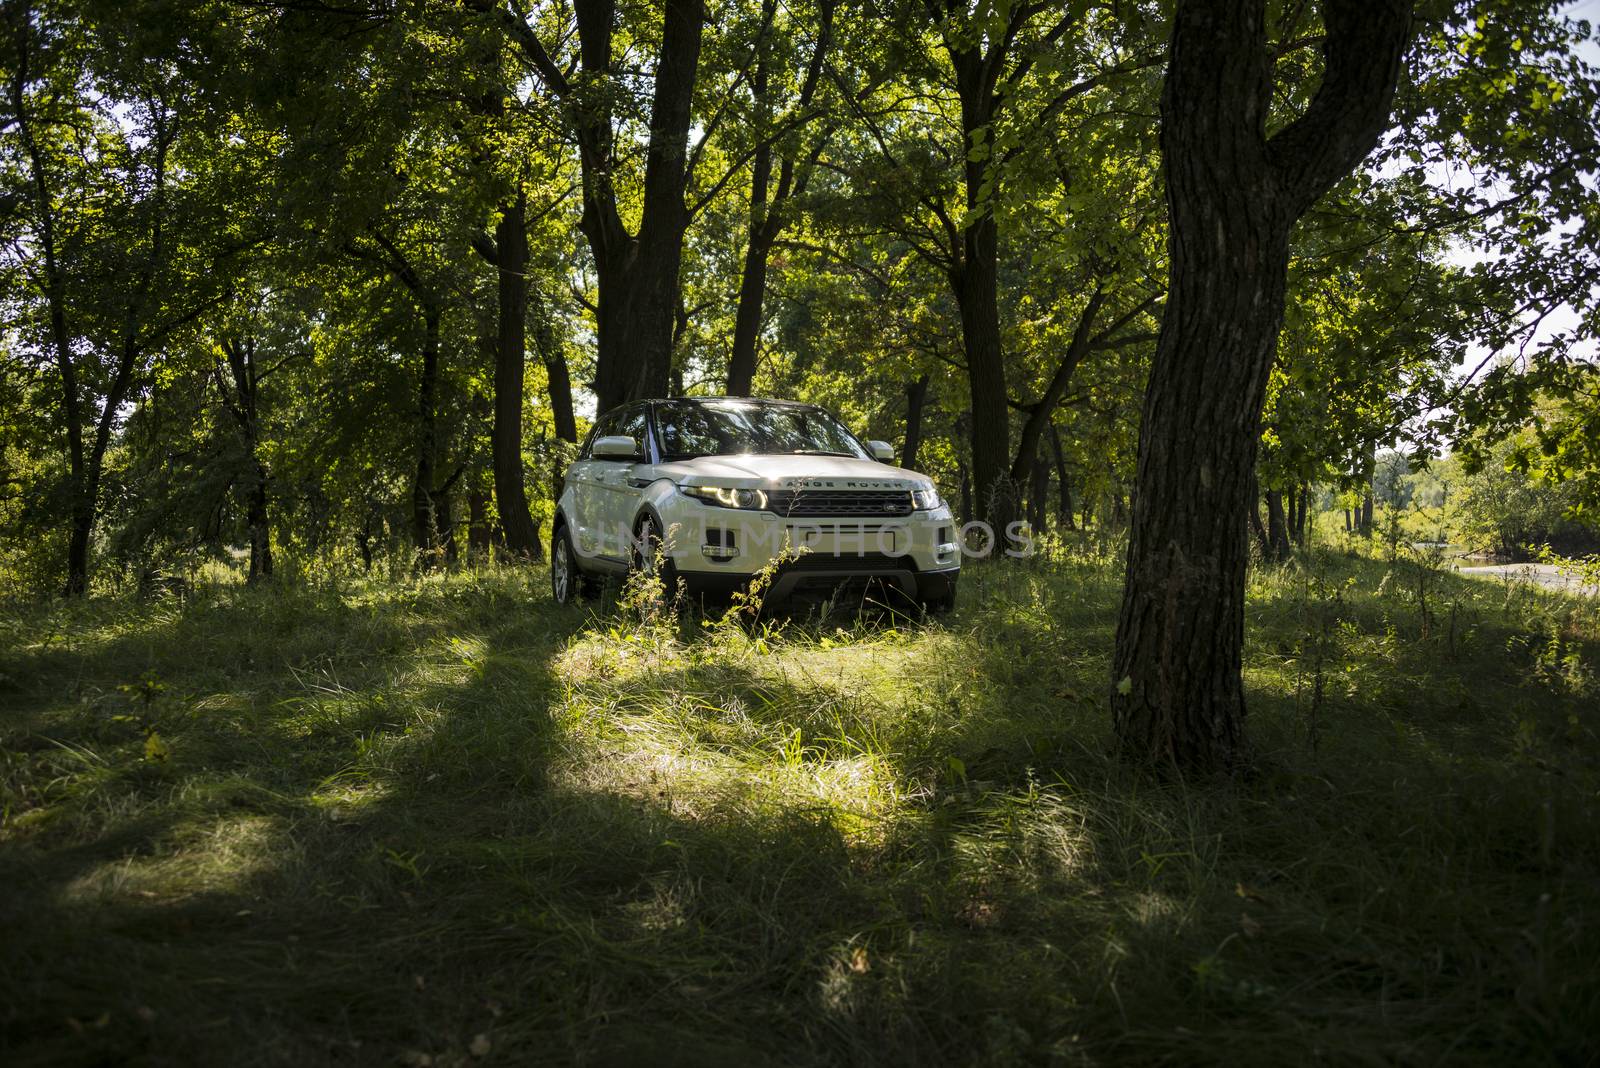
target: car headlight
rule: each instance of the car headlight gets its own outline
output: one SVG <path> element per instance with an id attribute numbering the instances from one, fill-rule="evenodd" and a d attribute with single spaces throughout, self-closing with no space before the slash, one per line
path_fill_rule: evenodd
<path id="1" fill-rule="evenodd" d="M 913 491 L 913 502 L 915 510 L 930 510 L 938 508 L 941 502 L 937 489 L 930 483 Z"/>
<path id="2" fill-rule="evenodd" d="M 767 508 L 767 495 L 760 489 L 737 488 L 718 486 L 679 486 L 680 492 L 709 504 L 729 508 L 758 510 Z"/>

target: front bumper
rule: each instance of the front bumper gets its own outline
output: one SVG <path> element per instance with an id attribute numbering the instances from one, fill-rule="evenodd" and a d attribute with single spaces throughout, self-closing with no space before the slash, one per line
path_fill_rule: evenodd
<path id="1" fill-rule="evenodd" d="M 827 570 L 797 568 L 791 565 L 780 565 L 762 599 L 764 603 L 775 604 L 793 600 L 822 599 L 846 592 L 898 607 L 915 608 L 923 604 L 948 601 L 956 588 L 960 572 L 959 567 L 936 571 L 879 568 L 865 569 L 831 568 Z M 748 587 L 754 576 L 750 574 L 724 573 L 679 572 L 689 594 L 723 597 Z"/>
<path id="2" fill-rule="evenodd" d="M 741 588 L 766 567 L 774 566 L 774 579 L 765 596 L 770 601 L 837 594 L 841 587 L 869 586 L 883 592 L 890 601 L 916 604 L 947 599 L 959 576 L 961 555 L 957 541 L 957 526 L 947 506 L 902 517 L 869 518 L 783 517 L 771 513 L 709 507 L 678 497 L 680 506 L 661 516 L 669 555 L 690 593 L 726 594 Z"/>

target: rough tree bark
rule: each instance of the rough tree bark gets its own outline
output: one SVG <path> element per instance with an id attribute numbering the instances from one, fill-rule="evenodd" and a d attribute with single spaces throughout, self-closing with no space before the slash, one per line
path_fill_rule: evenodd
<path id="1" fill-rule="evenodd" d="M 494 491 L 505 549 L 510 557 L 541 561 L 544 551 L 530 513 L 524 480 L 522 452 L 522 415 L 529 285 L 527 275 L 529 258 L 525 194 L 520 190 L 505 206 L 496 228 L 494 248 L 498 283 L 498 327 L 493 382 L 493 415 L 491 445 Z"/>
<path id="2" fill-rule="evenodd" d="M 1264 133 L 1274 87 L 1263 0 L 1180 0 L 1175 13 L 1161 108 L 1161 143 L 1170 219 L 1168 297 L 1142 416 L 1135 506 L 1114 662 L 1111 700 L 1115 732 L 1124 755 L 1185 771 L 1231 770 L 1246 758 L 1241 670 L 1247 523 L 1265 387 L 1282 321 L 1290 232 L 1302 213 L 1368 154 L 1385 129 L 1411 24 L 1410 0 L 1326 0 L 1323 80 L 1305 113 L 1269 139 Z"/>
<path id="3" fill-rule="evenodd" d="M 600 411 L 635 398 L 664 395 L 670 378 L 672 337 L 685 232 L 691 215 L 683 200 L 687 182 L 687 146 L 704 17 L 703 0 L 666 0 L 647 143 L 641 218 L 636 234 L 629 232 L 623 220 L 612 178 L 616 163 L 611 108 L 591 99 L 584 108 L 590 118 L 578 125 L 584 201 L 580 225 L 589 242 L 598 277 L 596 390 Z M 587 76 L 609 79 L 614 75 L 611 38 L 616 14 L 615 0 L 580 0 L 576 4 L 583 70 Z"/>
<path id="4" fill-rule="evenodd" d="M 655 72 L 638 228 L 631 233 L 624 220 L 613 178 L 619 167 L 613 118 L 618 81 L 612 39 L 618 21 L 616 0 L 578 0 L 574 3 L 579 43 L 579 76 L 556 62 L 516 5 L 503 5 L 497 0 L 469 0 L 470 6 L 496 18 L 539 78 L 563 106 L 578 145 L 584 203 L 579 227 L 586 236 L 595 265 L 597 285 L 597 363 L 594 387 L 601 412 L 633 398 L 664 395 L 670 378 L 673 331 L 684 239 L 692 214 L 684 200 L 689 175 L 688 140 L 705 13 L 703 0 L 666 0 Z"/>
<path id="5" fill-rule="evenodd" d="M 1008 477 L 1012 458 L 1009 429 L 1010 417 L 997 302 L 997 229 L 992 216 L 986 215 L 970 227 L 963 236 L 964 262 L 951 279 L 960 314 L 974 426 L 985 428 L 971 438 L 973 476 L 977 508 L 985 520 L 1001 533 L 1016 513 L 1018 484 Z"/>

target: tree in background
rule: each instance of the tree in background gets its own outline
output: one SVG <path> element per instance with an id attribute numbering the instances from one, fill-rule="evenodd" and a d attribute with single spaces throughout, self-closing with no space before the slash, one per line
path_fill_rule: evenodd
<path id="1" fill-rule="evenodd" d="M 17 324 L 58 394 L 56 419 L 65 443 L 66 593 L 82 596 L 88 589 L 91 547 L 100 514 L 105 461 L 129 402 L 143 386 L 169 346 L 220 298 L 225 277 L 248 238 L 238 242 L 220 199 L 235 191 L 230 184 L 207 184 L 204 166 L 196 180 L 183 180 L 185 154 L 202 152 L 209 136 L 195 86 L 179 66 L 158 58 L 170 42 L 114 9 L 103 14 L 90 4 L 8 4 L 4 13 L 6 92 L 6 197 L 14 207 L 5 222 L 18 288 L 7 295 Z"/>

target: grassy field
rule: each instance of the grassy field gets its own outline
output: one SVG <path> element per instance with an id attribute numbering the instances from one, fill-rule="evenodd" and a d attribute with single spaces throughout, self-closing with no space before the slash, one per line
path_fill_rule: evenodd
<path id="1" fill-rule="evenodd" d="M 1237 784 L 1158 783 L 1108 759 L 1108 664 L 1119 576 L 1113 556 L 1085 550 L 968 571 L 959 612 L 928 626 L 883 618 L 709 626 L 694 618 L 648 624 L 613 598 L 586 611 L 553 606 L 543 571 L 452 575 L 403 585 L 341 579 L 257 589 L 206 586 L 184 599 L 6 606 L 0 617 L 0 1063 L 286 1064 L 951 1064 L 1592 1062 L 1600 1051 L 1600 607 L 1531 590 L 1331 553 L 1252 577 L 1247 654 L 1256 772 Z"/>

